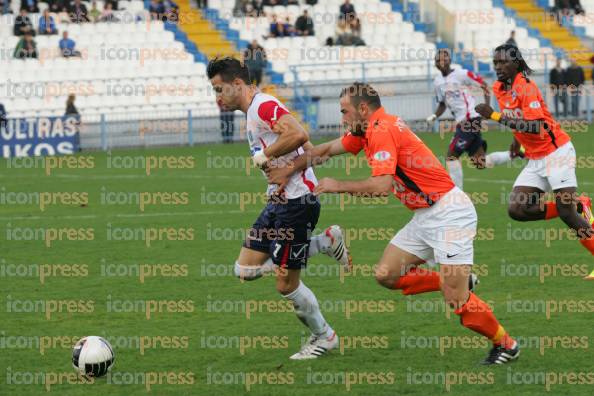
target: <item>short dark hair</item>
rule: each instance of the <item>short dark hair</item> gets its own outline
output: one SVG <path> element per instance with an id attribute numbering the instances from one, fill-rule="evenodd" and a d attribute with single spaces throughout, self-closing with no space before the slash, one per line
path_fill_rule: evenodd
<path id="1" fill-rule="evenodd" d="M 345 96 L 349 96 L 351 102 L 354 106 L 358 106 L 362 102 L 364 102 L 374 109 L 380 108 L 382 106 L 380 97 L 377 91 L 370 85 L 366 83 L 359 82 L 355 82 L 350 86 L 345 88 L 341 91 L 340 98 Z"/>
<path id="2" fill-rule="evenodd" d="M 503 44 L 495 48 L 494 53 L 500 52 L 504 52 L 510 59 L 518 65 L 518 71 L 524 74 L 525 78 L 526 77 L 534 72 L 528 65 L 524 59 L 518 47 L 512 44 Z"/>
<path id="3" fill-rule="evenodd" d="M 220 75 L 222 80 L 226 82 L 230 82 L 237 78 L 239 78 L 247 84 L 250 84 L 250 74 L 247 65 L 236 58 L 230 57 L 219 58 L 217 57 L 210 61 L 207 67 L 207 74 L 209 79 L 213 79 L 216 75 Z"/>
<path id="4" fill-rule="evenodd" d="M 441 54 L 446 53 L 451 60 L 451 50 L 448 48 L 441 48 L 436 51 L 435 59 L 436 61 L 440 59 L 441 59 Z"/>

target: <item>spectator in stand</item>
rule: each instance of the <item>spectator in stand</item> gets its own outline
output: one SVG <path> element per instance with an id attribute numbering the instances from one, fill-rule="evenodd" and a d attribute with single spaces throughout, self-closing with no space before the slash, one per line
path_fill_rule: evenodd
<path id="1" fill-rule="evenodd" d="M 259 86 L 262 80 L 263 71 L 267 63 L 267 59 L 265 49 L 254 39 L 247 47 L 243 54 L 243 60 L 247 66 L 250 73 L 250 79 L 255 82 L 255 86 Z"/>
<path id="2" fill-rule="evenodd" d="M 75 49 L 76 45 L 75 41 L 69 38 L 68 31 L 63 31 L 63 38 L 59 42 L 59 46 L 62 56 L 67 58 L 70 57 L 81 57 L 81 53 Z"/>
<path id="3" fill-rule="evenodd" d="M 18 42 L 13 54 L 14 58 L 19 59 L 34 58 L 38 57 L 35 40 L 33 40 L 33 36 L 31 32 L 27 32 Z"/>
<path id="4" fill-rule="evenodd" d="M 550 87 L 553 93 L 554 98 L 555 112 L 555 117 L 559 117 L 559 101 L 561 101 L 563 108 L 563 117 L 567 117 L 568 109 L 567 97 L 567 93 L 565 85 L 565 71 L 561 65 L 561 59 L 558 59 L 556 63 L 556 67 L 552 69 L 550 73 L 549 78 Z"/>
<path id="5" fill-rule="evenodd" d="M 350 26 L 352 33 L 355 37 L 360 38 L 361 36 L 361 26 L 360 19 L 357 17 L 356 17 L 351 21 Z"/>
<path id="6" fill-rule="evenodd" d="M 50 10 L 46 8 L 43 13 L 43 14 L 39 19 L 38 27 L 38 31 L 40 35 L 54 35 L 58 33 L 55 23 L 54 18 L 50 15 L 49 11 Z"/>
<path id="7" fill-rule="evenodd" d="M 157 0 L 151 0 L 151 2 L 149 6 L 149 11 L 151 15 L 151 19 L 154 20 L 160 20 L 162 16 L 165 12 L 165 7 L 161 1 Z"/>
<path id="8" fill-rule="evenodd" d="M 296 35 L 295 29 L 291 23 L 290 22 L 289 17 L 286 17 L 285 23 L 283 25 L 283 32 L 285 37 L 291 37 Z"/>
<path id="9" fill-rule="evenodd" d="M 317 4 L 318 2 L 318 0 L 307 0 L 304 2 L 308 5 L 312 6 Z"/>
<path id="10" fill-rule="evenodd" d="M 67 99 L 67 100 L 66 104 L 65 117 L 74 117 L 79 118 L 80 114 L 77 109 L 75 105 L 75 100 L 76 98 L 74 94 L 70 94 Z"/>
<path id="11" fill-rule="evenodd" d="M 5 108 L 3 104 L 1 102 L 0 104 L 0 134 L 1 134 L 3 130 L 7 131 L 7 126 L 8 122 L 7 117 L 7 113 Z"/>
<path id="12" fill-rule="evenodd" d="M 584 73 L 583 69 L 579 66 L 575 60 L 572 60 L 571 65 L 566 69 L 565 74 L 565 82 L 568 88 L 568 94 L 571 99 L 571 114 L 575 117 L 580 117 L 579 107 L 579 103 L 582 90 L 585 79 Z"/>
<path id="13" fill-rule="evenodd" d="M 340 18 L 349 22 L 356 17 L 356 12 L 354 7 L 355 6 L 350 3 L 350 0 L 345 0 L 345 4 L 344 2 L 340 7 L 339 12 L 340 10 Z"/>
<path id="14" fill-rule="evenodd" d="M 302 15 L 297 18 L 295 25 L 295 30 L 297 35 L 302 36 L 314 36 L 314 24 L 312 18 L 308 15 L 308 11 L 304 10 Z"/>
<path id="15" fill-rule="evenodd" d="M 21 3 L 21 10 L 25 9 L 30 13 L 39 13 L 39 9 L 38 7 L 37 0 L 22 0 Z"/>
<path id="16" fill-rule="evenodd" d="M 517 43 L 515 39 L 515 30 L 512 30 L 508 39 L 505 44 L 513 45 L 513 46 L 517 47 Z"/>
<path id="17" fill-rule="evenodd" d="M 278 19 L 276 14 L 272 14 L 272 21 L 270 25 L 270 32 L 268 37 L 283 37 L 284 35 L 283 24 L 279 23 Z"/>
<path id="18" fill-rule="evenodd" d="M 81 0 L 76 0 L 69 6 L 68 12 L 70 17 L 70 21 L 74 23 L 79 23 L 90 22 L 88 17 L 88 13 L 87 9 L 85 5 L 81 3 Z"/>
<path id="19" fill-rule="evenodd" d="M 99 19 L 101 16 L 101 12 L 98 10 L 96 1 L 94 0 L 93 1 L 91 4 L 91 9 L 88 14 L 88 16 L 91 22 L 95 23 L 99 21 Z"/>
<path id="20" fill-rule="evenodd" d="M 11 0 L 0 0 L 0 14 L 7 14 L 11 13 L 10 4 Z"/>
<path id="21" fill-rule="evenodd" d="M 585 14 L 585 11 L 580 2 L 580 0 L 570 0 L 569 3 L 569 5 L 574 14 Z"/>
<path id="22" fill-rule="evenodd" d="M 48 3 L 50 12 L 57 15 L 60 22 L 71 22 L 68 14 L 68 7 L 69 3 L 68 0 L 49 0 Z"/>
<path id="23" fill-rule="evenodd" d="M 34 34 L 33 26 L 29 17 L 28 18 L 28 13 L 26 9 L 21 9 L 19 15 L 15 19 L 14 27 L 13 32 L 15 36 L 23 36 L 27 33 Z"/>
<path id="24" fill-rule="evenodd" d="M 197 4 L 198 8 L 202 8 L 201 9 L 209 7 L 208 6 L 208 1 L 206 0 L 197 0 Z"/>
<path id="25" fill-rule="evenodd" d="M 119 22 L 119 19 L 114 15 L 112 7 L 112 3 L 105 3 L 104 9 L 99 20 L 101 22 Z"/>
<path id="26" fill-rule="evenodd" d="M 179 7 L 173 1 L 169 0 L 163 0 L 163 4 L 164 10 L 165 15 L 162 18 L 163 22 L 177 22 L 179 18 Z"/>
<path id="27" fill-rule="evenodd" d="M 222 102 L 219 100 L 217 100 L 217 104 L 220 110 L 220 124 L 223 143 L 227 144 L 233 142 L 234 130 L 234 112 L 226 110 L 223 106 Z"/>
<path id="28" fill-rule="evenodd" d="M 263 16 L 265 15 L 263 9 L 264 5 L 263 0 L 254 0 L 252 1 L 253 11 L 257 14 L 254 16 Z"/>

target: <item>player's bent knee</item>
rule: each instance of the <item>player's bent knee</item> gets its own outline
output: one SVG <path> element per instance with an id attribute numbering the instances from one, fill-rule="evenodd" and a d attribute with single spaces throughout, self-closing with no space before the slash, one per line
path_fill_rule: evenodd
<path id="1" fill-rule="evenodd" d="M 395 284 L 399 278 L 398 274 L 396 274 L 389 270 L 386 266 L 378 265 L 375 270 L 375 278 L 378 283 L 382 286 L 388 288 L 393 289 Z"/>
<path id="2" fill-rule="evenodd" d="M 525 221 L 527 218 L 521 205 L 513 204 L 508 207 L 508 214 L 511 219 L 518 221 Z"/>
<path id="3" fill-rule="evenodd" d="M 255 280 L 263 276 L 262 268 L 259 266 L 245 266 L 241 265 L 237 262 L 235 263 L 234 272 L 235 276 L 243 280 L 248 281 Z"/>

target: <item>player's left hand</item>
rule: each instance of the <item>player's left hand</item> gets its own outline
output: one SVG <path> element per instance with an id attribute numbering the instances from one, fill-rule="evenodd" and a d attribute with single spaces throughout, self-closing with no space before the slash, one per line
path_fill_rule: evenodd
<path id="1" fill-rule="evenodd" d="M 492 107 L 489 105 L 484 103 L 480 103 L 482 104 L 478 104 L 475 108 L 475 111 L 480 114 L 483 118 L 488 119 L 489 119 L 494 111 Z"/>
<path id="2" fill-rule="evenodd" d="M 318 185 L 314 188 L 314 195 L 318 196 L 319 195 L 323 193 L 335 193 L 339 192 L 339 183 L 337 180 L 330 178 L 324 178 L 319 181 Z"/>

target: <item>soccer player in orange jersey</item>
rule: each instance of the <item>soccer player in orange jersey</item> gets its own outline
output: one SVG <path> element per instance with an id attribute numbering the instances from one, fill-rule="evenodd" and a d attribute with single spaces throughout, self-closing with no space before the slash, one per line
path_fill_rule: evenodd
<path id="1" fill-rule="evenodd" d="M 591 208 L 591 198 L 584 196 L 577 196 L 576 153 L 570 137 L 553 118 L 547 107 L 537 86 L 529 77 L 531 70 L 523 58 L 519 49 L 513 45 L 505 44 L 496 48 L 494 54 L 494 65 L 498 80 L 493 84 L 493 92 L 503 112 L 495 112 L 488 104 L 479 104 L 475 110 L 485 118 L 494 120 L 514 130 L 514 139 L 510 150 L 518 151 L 521 144 L 525 149 L 525 156 L 530 160 L 519 176 L 514 185 L 508 210 L 511 218 L 518 221 L 531 221 L 549 219 L 559 217 L 571 228 L 576 231 L 582 245 L 594 255 L 594 219 Z M 553 190 L 556 201 L 544 202 L 544 194 Z"/>
<path id="2" fill-rule="evenodd" d="M 489 306 L 471 291 L 476 281 L 471 271 L 474 258 L 473 243 L 477 226 L 477 215 L 473 204 L 466 194 L 454 184 L 448 173 L 432 152 L 406 125 L 401 119 L 386 112 L 376 91 L 369 84 L 355 83 L 341 93 L 340 104 L 343 123 L 349 131 L 343 137 L 317 146 L 298 157 L 288 166 L 267 169 L 269 181 L 284 186 L 290 175 L 344 153 L 357 154 L 364 151 L 371 169 L 371 178 L 355 181 L 341 181 L 328 178 L 322 179 L 314 190 L 314 194 L 329 193 L 346 193 L 369 196 L 394 192 L 401 202 L 415 213 L 412 220 L 396 234 L 386 248 L 376 268 L 376 281 L 385 288 L 401 290 L 404 295 L 441 291 L 446 301 L 460 317 L 462 325 L 490 339 L 494 346 L 483 364 L 504 364 L 519 357 L 518 345 L 498 322 Z M 427 261 L 433 261 L 440 264 L 439 272 L 417 267 Z"/>

